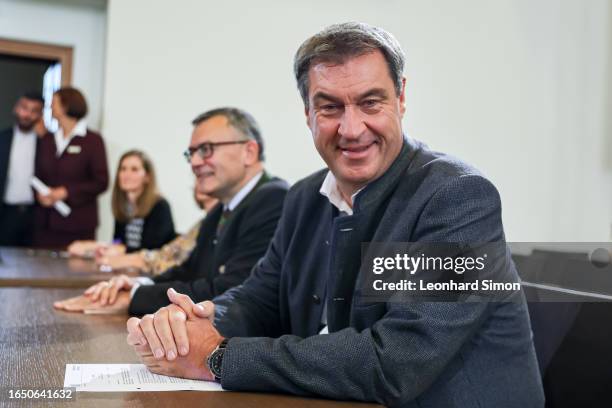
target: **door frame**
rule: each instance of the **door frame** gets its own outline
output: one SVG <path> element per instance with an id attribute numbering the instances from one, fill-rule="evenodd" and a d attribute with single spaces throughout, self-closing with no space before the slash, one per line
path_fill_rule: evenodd
<path id="1" fill-rule="evenodd" d="M 73 52 L 73 47 L 51 44 L 9 39 L 0 37 L 0 53 L 12 55 L 20 57 L 56 60 L 61 64 L 61 80 L 62 86 L 67 86 L 71 84 L 72 74 Z"/>

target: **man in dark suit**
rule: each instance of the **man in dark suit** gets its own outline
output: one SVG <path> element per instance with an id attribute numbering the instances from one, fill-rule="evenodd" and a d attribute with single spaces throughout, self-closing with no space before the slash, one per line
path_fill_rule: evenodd
<path id="1" fill-rule="evenodd" d="M 126 276 L 121 276 L 94 286 L 83 296 L 56 303 L 57 308 L 74 311 L 109 308 L 116 312 L 129 310 L 131 314 L 151 313 L 168 304 L 167 289 L 171 287 L 178 288 L 198 300 L 210 299 L 241 283 L 248 275 L 253 266 L 263 255 L 272 237 L 281 214 L 288 185 L 285 181 L 267 174 L 264 169 L 264 143 L 258 126 L 253 117 L 242 110 L 231 108 L 221 108 L 209 111 L 197 117 L 193 122 L 194 128 L 189 149 L 185 153 L 186 159 L 190 162 L 200 190 L 207 195 L 218 198 L 220 202 L 203 221 L 194 250 L 185 262 L 152 279 L 133 279 Z"/>
<path id="2" fill-rule="evenodd" d="M 543 407 L 544 401 L 523 293 L 509 291 L 502 302 L 488 302 L 477 296 L 470 302 L 425 300 L 394 292 L 384 300 L 368 298 L 366 283 L 374 270 L 362 266 L 361 243 L 414 243 L 423 250 L 425 244 L 449 244 L 468 249 L 478 243 L 499 243 L 502 251 L 494 261 L 506 261 L 505 276 L 515 283 L 519 280 L 504 241 L 499 194 L 493 185 L 476 169 L 404 136 L 400 122 L 405 110 L 405 80 L 402 74 L 404 55 L 398 42 L 385 30 L 360 23 L 334 24 L 306 41 L 296 53 L 294 69 L 316 148 L 328 167 L 296 183 L 288 193 L 283 214 L 269 249 L 244 283 L 209 302 L 195 305 L 189 297 L 169 290 L 170 305 L 142 318 L 128 320 L 128 341 L 151 371 L 172 376 L 220 381 L 228 390 L 268 391 L 378 402 L 391 407 Z M 439 298 L 449 300 L 450 291 Z M 458 261 L 469 253 L 459 252 Z M 458 278 L 461 271 L 450 269 Z M 421 269 L 418 276 L 429 277 Z M 408 254 L 421 257 L 421 251 Z"/>
<path id="3" fill-rule="evenodd" d="M 30 179 L 34 174 L 36 150 L 39 137 L 35 130 L 42 120 L 44 101 L 39 93 L 30 92 L 22 95 L 17 101 L 13 111 L 15 120 L 14 127 L 0 131 L 0 200 L 0 246 L 30 246 L 32 237 L 33 219 L 33 211 L 35 200 L 33 192 L 30 186 Z"/>

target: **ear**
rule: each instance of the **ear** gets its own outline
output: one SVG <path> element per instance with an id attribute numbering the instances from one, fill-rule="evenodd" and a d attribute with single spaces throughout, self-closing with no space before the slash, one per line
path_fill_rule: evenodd
<path id="1" fill-rule="evenodd" d="M 246 143 L 246 147 L 245 151 L 246 159 L 245 163 L 248 165 L 252 165 L 259 161 L 259 146 L 256 141 L 251 139 Z"/>
<path id="2" fill-rule="evenodd" d="M 304 111 L 306 122 L 307 125 L 310 130 L 312 130 L 312 127 L 310 121 L 310 117 L 309 113 L 310 109 L 305 105 L 304 107 Z"/>
<path id="3" fill-rule="evenodd" d="M 405 94 L 406 78 L 404 77 L 403 76 L 402 81 L 401 92 L 399 98 L 400 108 L 400 112 L 403 118 L 403 116 L 406 110 L 405 99 Z"/>

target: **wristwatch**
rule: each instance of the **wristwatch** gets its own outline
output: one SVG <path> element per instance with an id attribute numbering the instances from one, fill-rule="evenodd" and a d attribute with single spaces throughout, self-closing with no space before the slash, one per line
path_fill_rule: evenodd
<path id="1" fill-rule="evenodd" d="M 222 365 L 223 358 L 226 346 L 229 340 L 227 338 L 222 340 L 222 341 L 208 357 L 206 363 L 208 368 L 214 376 L 215 380 L 219 382 L 221 381 Z"/>

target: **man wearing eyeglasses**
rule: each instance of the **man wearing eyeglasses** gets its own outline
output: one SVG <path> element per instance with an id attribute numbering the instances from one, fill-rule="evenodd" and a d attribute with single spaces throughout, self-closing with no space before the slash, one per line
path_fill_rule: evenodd
<path id="1" fill-rule="evenodd" d="M 258 259 L 262 257 L 272 237 L 281 214 L 288 185 L 285 181 L 267 174 L 264 168 L 264 143 L 258 126 L 251 114 L 235 108 L 219 108 L 204 113 L 195 118 L 192 123 L 194 127 L 189 147 L 184 154 L 196 177 L 200 191 L 219 200 L 220 204 L 211 211 L 202 223 L 195 249 L 185 262 L 152 279 L 144 278 L 135 279 L 124 275 L 94 285 L 82 296 L 55 303 L 56 308 L 72 311 L 100 312 L 109 311 L 140 315 L 153 312 L 168 304 L 167 290 L 172 287 L 200 300 L 210 299 L 241 283 L 247 276 Z"/>

